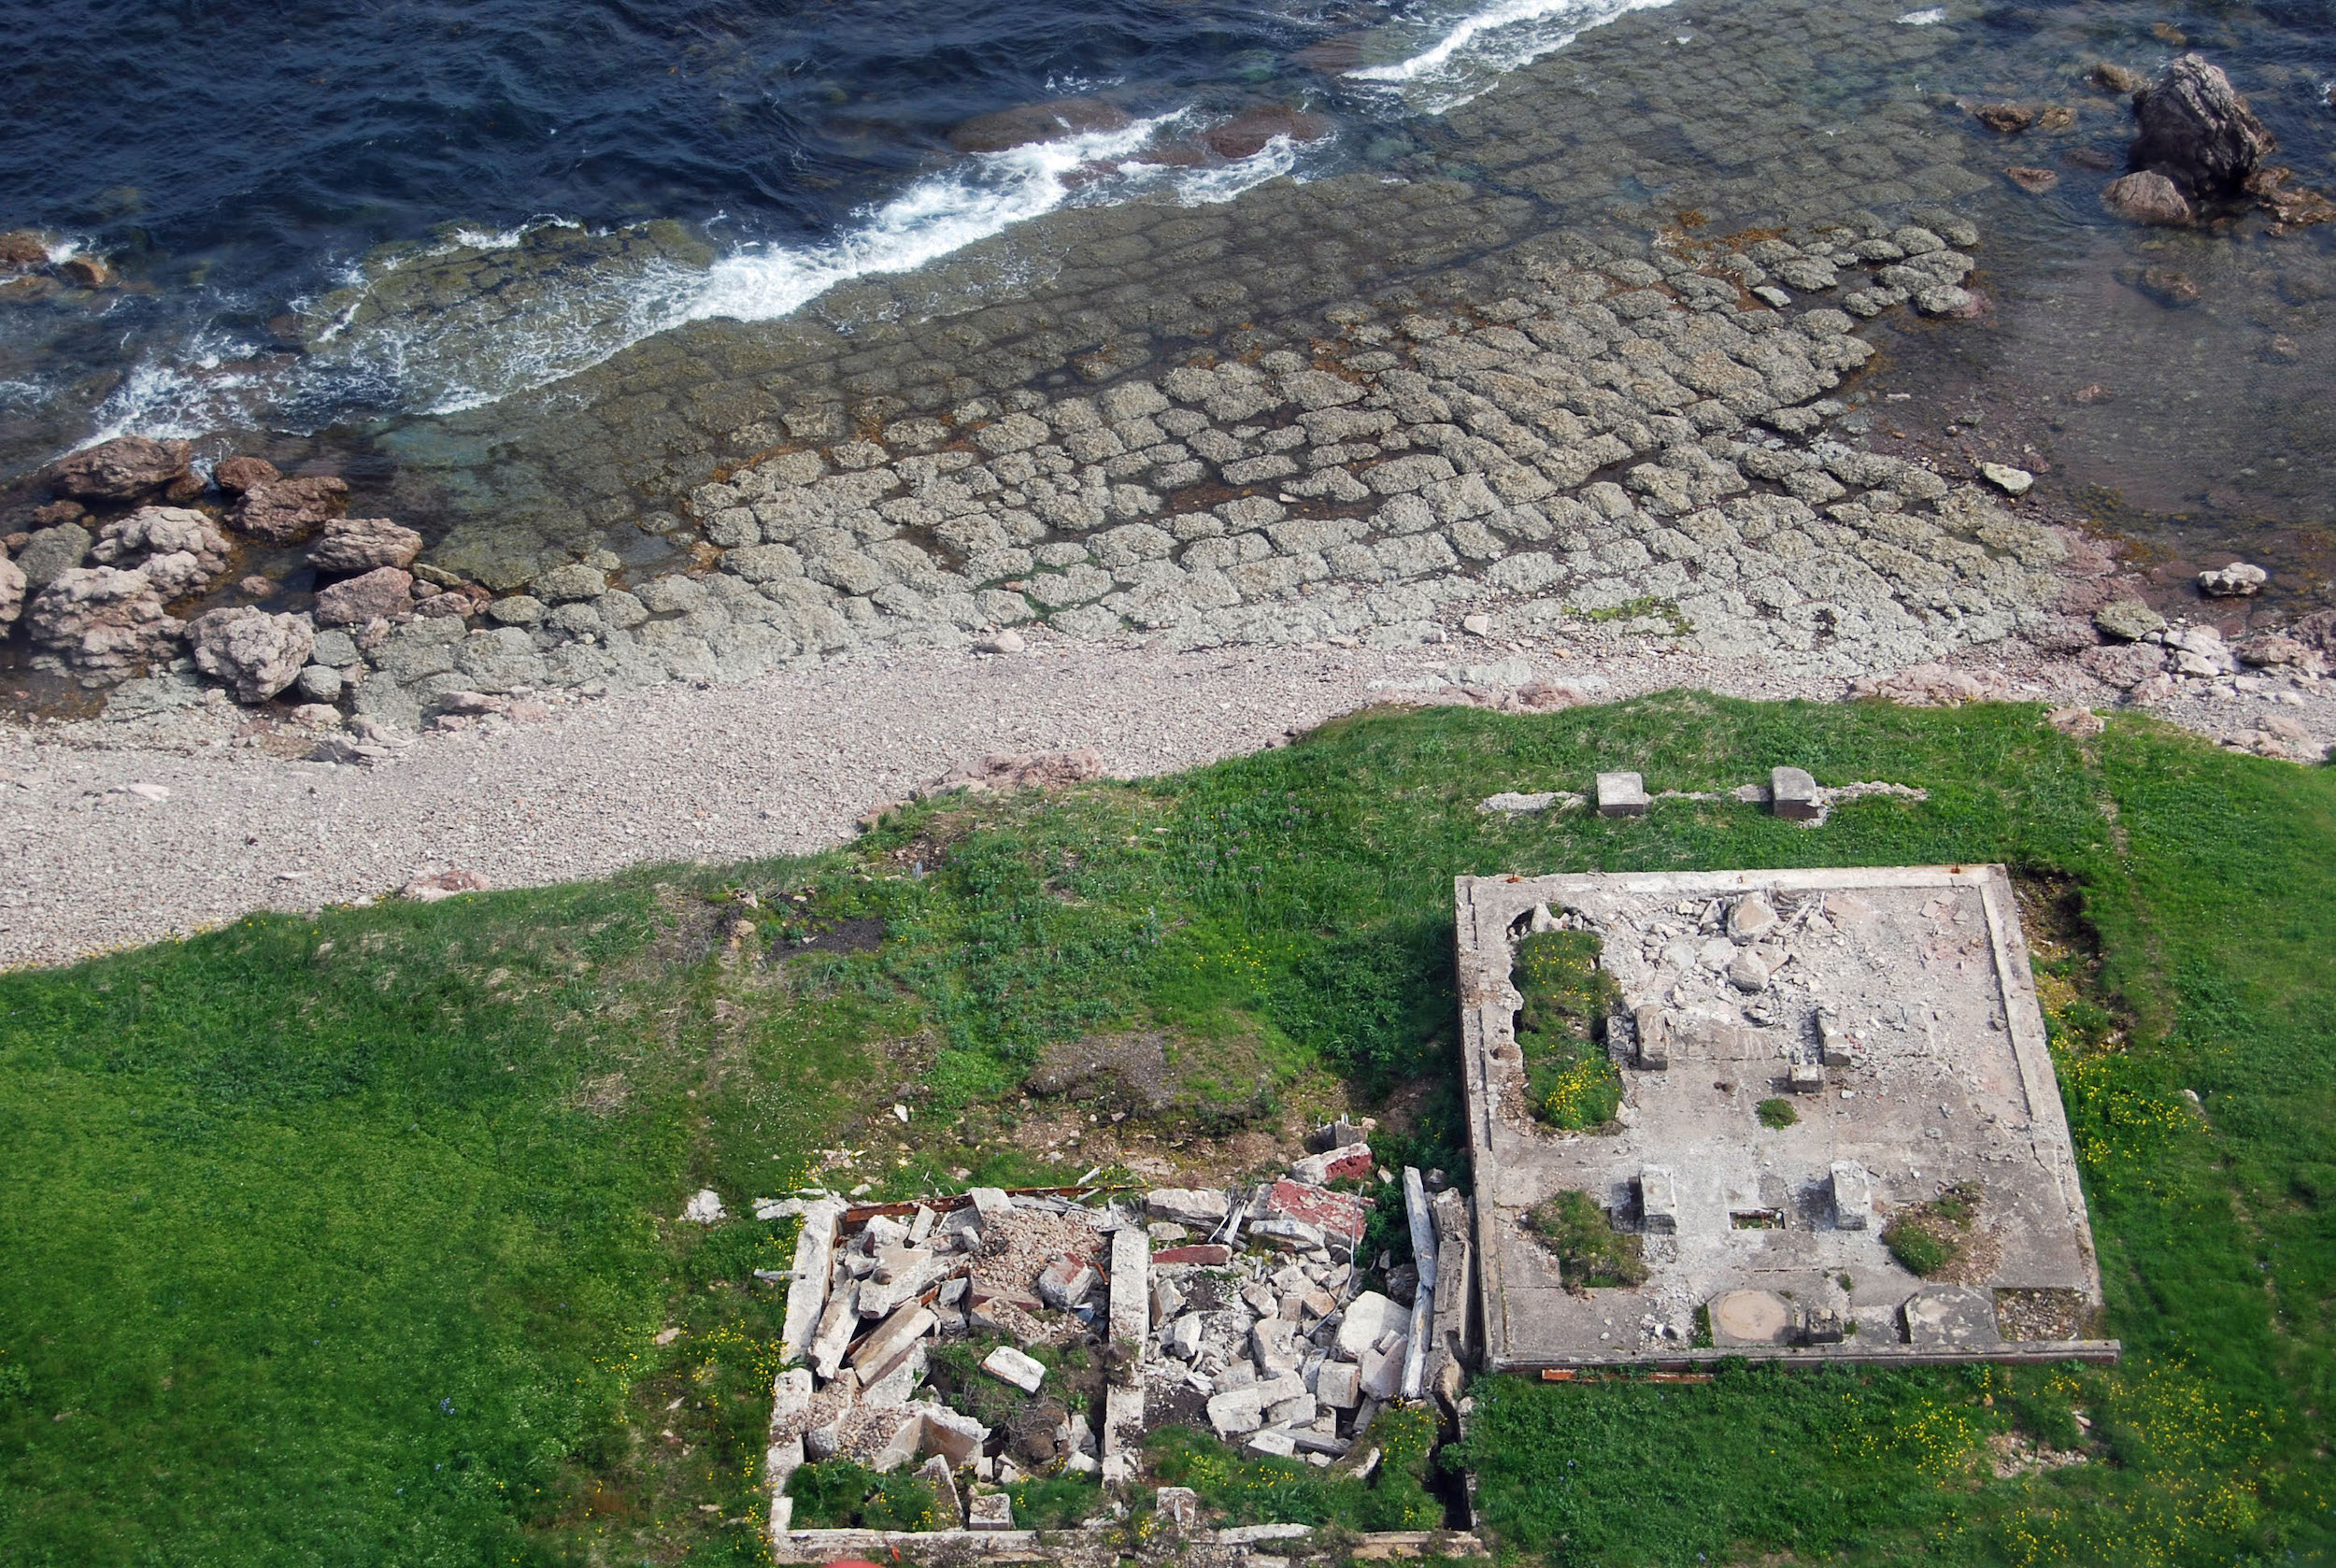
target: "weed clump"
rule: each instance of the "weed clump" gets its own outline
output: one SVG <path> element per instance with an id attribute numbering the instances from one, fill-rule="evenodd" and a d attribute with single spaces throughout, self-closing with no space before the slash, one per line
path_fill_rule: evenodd
<path id="1" fill-rule="evenodd" d="M 1648 1277 L 1640 1235 L 1616 1230 L 1609 1214 L 1586 1192 L 1571 1190 L 1560 1191 L 1527 1212 L 1527 1227 L 1558 1259 L 1564 1287 L 1577 1292 L 1595 1288 L 1639 1285 Z"/>
<path id="2" fill-rule="evenodd" d="M 1780 1097 L 1763 1099 L 1757 1106 L 1757 1116 L 1762 1125 L 1772 1130 L 1781 1130 L 1795 1125 L 1800 1119 L 1797 1110 L 1789 1101 Z"/>
<path id="3" fill-rule="evenodd" d="M 794 1518 L 796 1528 L 853 1528 L 893 1531 L 928 1531 L 939 1528 L 937 1504 L 930 1487 L 906 1471 L 881 1475 L 849 1460 L 834 1460 L 806 1464 L 795 1471 L 786 1490 L 796 1504 Z"/>
<path id="4" fill-rule="evenodd" d="M 1951 1187 L 1931 1202 L 1904 1208 L 1886 1224 L 1881 1238 L 1899 1264 L 1919 1276 L 1933 1277 L 1947 1270 L 1961 1256 L 1964 1239 L 1977 1215 L 1982 1191 L 1976 1184 L 1965 1183 Z"/>
<path id="5" fill-rule="evenodd" d="M 1619 987 L 1598 962 L 1602 944 L 1595 934 L 1578 931 L 1534 933 L 1519 943 L 1512 972 L 1523 1003 L 1517 1032 L 1533 1113 L 1553 1127 L 1571 1131 L 1597 1127 L 1612 1121 L 1623 1097 L 1620 1075 L 1595 1038 L 1608 1014 L 1619 1004 Z"/>

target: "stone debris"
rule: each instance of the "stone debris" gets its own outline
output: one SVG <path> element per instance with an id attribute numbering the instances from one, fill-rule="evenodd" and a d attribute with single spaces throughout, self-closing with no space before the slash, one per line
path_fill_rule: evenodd
<path id="1" fill-rule="evenodd" d="M 2269 574 L 2264 568 L 2243 562 L 2233 562 L 2223 567 L 2201 572 L 2196 579 L 2201 592 L 2210 597 L 2250 597 L 2258 594 L 2269 580 Z"/>
<path id="2" fill-rule="evenodd" d="M 992 1490 L 955 1491 L 961 1473 L 977 1489 L 1052 1469 L 1129 1482 L 1147 1413 L 1174 1401 L 1252 1453 L 1332 1464 L 1403 1386 L 1407 1361 L 1432 1363 L 1424 1386 L 1456 1410 L 1468 1327 L 1469 1209 L 1459 1192 L 1438 1192 L 1429 1255 L 1447 1260 L 1408 1307 L 1381 1290 L 1360 1291 L 1358 1258 L 1373 1200 L 1326 1184 L 1367 1178 L 1376 1171 L 1364 1129 L 1341 1122 L 1323 1129 L 1283 1177 L 1229 1190 L 1159 1188 L 1130 1199 L 982 1189 L 918 1204 L 855 1208 L 827 1193 L 754 1202 L 758 1219 L 803 1218 L 793 1270 L 762 1276 L 790 1289 L 784 1346 L 791 1366 L 776 1378 L 766 1471 L 777 1494 L 799 1464 L 844 1456 L 883 1470 L 918 1463 L 952 1483 L 933 1490 L 976 1529 L 1009 1529 L 1012 1511 Z M 1010 1335 L 980 1360 L 981 1370 L 1029 1401 L 995 1429 L 939 1404 L 923 1389 L 937 1344 L 970 1332 Z M 1053 1376 L 1033 1347 L 1106 1339 L 1102 1407 L 1079 1414 L 1046 1390 Z M 1152 1229 L 1229 1237 L 1152 1250 Z M 691 1200 L 684 1219 L 719 1217 L 719 1198 L 709 1190 Z M 775 1530 L 791 1512 L 774 1506 Z"/>

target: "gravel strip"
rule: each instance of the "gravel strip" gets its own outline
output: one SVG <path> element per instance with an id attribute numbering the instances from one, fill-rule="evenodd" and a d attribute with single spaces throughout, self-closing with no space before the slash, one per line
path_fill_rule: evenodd
<path id="1" fill-rule="evenodd" d="M 848 838 L 857 817 L 989 752 L 1095 748 L 1115 775 L 1164 774 L 1259 748 L 1360 706 L 1459 696 L 1430 682 L 1462 666 L 1528 659 L 1537 677 L 1575 683 L 1599 700 L 1683 685 L 1752 697 L 1840 697 L 1843 681 L 1765 661 L 1734 662 L 1634 648 L 1615 637 L 1515 645 L 1468 638 L 1425 649 L 1242 649 L 1193 653 L 1057 640 L 1039 634 L 1027 652 L 1004 658 L 931 649 L 707 688 L 671 686 L 613 698 L 553 700 L 546 719 L 424 735 L 373 767 L 299 761 L 317 734 L 212 707 L 131 724 L 96 722 L 0 731 L 0 965 L 49 964 L 221 925 L 255 909 L 302 911 L 389 894 L 420 873 L 460 865 L 504 888 L 593 877 L 648 862 L 735 860 L 813 851 Z M 2068 664 L 2033 658 L 2009 670 L 2002 694 L 2102 703 L 2113 694 Z M 2329 732 L 2336 718 L 2315 695 L 2312 709 L 2284 708 Z M 1996 668 L 2027 646 L 2000 646 Z"/>

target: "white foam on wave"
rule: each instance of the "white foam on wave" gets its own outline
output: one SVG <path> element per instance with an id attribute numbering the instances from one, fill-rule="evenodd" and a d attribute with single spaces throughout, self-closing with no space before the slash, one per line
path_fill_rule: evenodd
<path id="1" fill-rule="evenodd" d="M 1948 12 L 1943 7 L 1931 7 L 1906 12 L 1894 19 L 1901 24 L 1916 26 L 1936 25 L 1946 21 Z"/>
<path id="2" fill-rule="evenodd" d="M 356 406 L 436 414 L 478 407 L 590 368 L 654 335 L 710 318 L 762 321 L 786 316 L 855 278 L 910 272 L 1053 210 L 1161 198 L 1190 206 L 1219 203 L 1298 168 L 1300 148 L 1279 135 L 1249 157 L 1205 168 L 1145 163 L 1138 156 L 1163 135 L 1204 128 L 1186 110 L 1118 127 L 967 157 L 862 211 L 834 237 L 810 244 L 748 243 L 702 270 L 670 262 L 575 268 L 516 310 L 504 299 L 457 304 L 426 316 L 368 313 L 357 299 L 295 360 L 260 360 L 258 346 L 201 334 L 166 363 L 148 362 L 130 374 L 101 408 L 96 439 L 124 434 L 181 437 L 240 427 L 316 428 Z M 510 249 L 553 220 L 537 220 L 506 232 L 453 231 L 452 243 L 480 249 Z"/>
<path id="3" fill-rule="evenodd" d="M 1378 86 L 1396 94 L 1413 111 L 1436 114 L 1465 104 L 1488 90 L 1500 77 L 1571 44 L 1583 33 L 1637 10 L 1667 7 L 1674 0 L 1498 0 L 1493 6 L 1441 21 L 1442 31 L 1429 47 L 1399 62 L 1346 71 L 1347 80 Z"/>

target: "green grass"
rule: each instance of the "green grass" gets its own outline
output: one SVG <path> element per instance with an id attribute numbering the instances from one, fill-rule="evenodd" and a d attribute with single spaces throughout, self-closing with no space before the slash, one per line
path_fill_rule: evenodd
<path id="1" fill-rule="evenodd" d="M 1800 1119 L 1797 1109 L 1788 1100 L 1775 1097 L 1760 1100 L 1756 1109 L 1758 1119 L 1763 1126 L 1773 1130 L 1782 1130 L 1795 1125 Z"/>
<path id="2" fill-rule="evenodd" d="M 1442 1528 L 1445 1510 L 1425 1487 L 1435 1440 L 1434 1419 L 1421 1408 L 1384 1410 L 1362 1441 L 1364 1449 L 1378 1448 L 1381 1461 L 1367 1479 L 1342 1469 L 1323 1470 L 1296 1460 L 1247 1456 L 1209 1434 L 1181 1427 L 1160 1427 L 1147 1435 L 1147 1452 L 1161 1483 L 1193 1488 L 1212 1519 L 1233 1525 L 1270 1522 L 1331 1525 L 1363 1531 L 1412 1531 Z"/>
<path id="3" fill-rule="evenodd" d="M 1059 800 L 945 798 L 900 812 L 848 849 L 800 862 L 653 869 L 602 884 L 240 923 L 222 932 L 0 984 L 0 1561 L 35 1565 L 755 1561 L 761 1435 L 782 1295 L 751 1277 L 787 1258 L 792 1230 L 747 1218 L 745 1201 L 807 1178 L 889 1193 L 1078 1176 L 1083 1156 L 1020 1144 L 1020 1080 L 1045 1046 L 1089 1033 L 1161 1031 L 1190 1103 L 1160 1138 L 1297 1113 L 1331 1079 L 1407 1107 L 1375 1140 L 1380 1156 L 1465 1174 L 1453 1085 L 1452 876 L 1567 870 L 2006 861 L 2034 877 L 2040 972 L 2124 1363 L 2113 1368 L 1802 1376 L 1744 1370 L 1706 1385 L 1480 1383 L 1472 1454 L 1487 1522 L 1519 1550 L 1562 1562 L 1670 1563 L 1834 1554 L 1849 1561 L 2211 1563 L 2327 1559 L 2335 1159 L 2336 791 L 2328 774 L 2231 755 L 2135 720 L 2082 744 L 2052 733 L 2034 707 L 1754 705 L 1677 694 L 1531 719 L 1461 710 L 1354 718 L 1285 748 L 1161 781 L 1087 788 Z M 1813 831 L 1730 802 L 1664 801 L 1640 820 L 1477 814 L 1477 799 L 1637 768 L 1658 788 L 1716 790 L 1782 764 L 1925 787 L 1929 801 L 1861 800 Z M 2015 1427 L 2065 1447 L 2084 1415 L 2093 1463 L 2006 1481 L 1979 1462 L 1987 1435 Z M 888 922 L 877 949 L 765 958 L 773 943 L 865 919 Z M 737 1217 L 708 1231 L 672 1219 L 698 1186 L 719 1190 Z"/>
<path id="4" fill-rule="evenodd" d="M 1619 989 L 1610 974 L 1599 966 L 1600 940 L 1592 932 L 1554 931 L 1531 934 L 1518 943 L 1512 975 L 1523 1003 L 1516 1034 L 1526 1072 L 1528 1098 L 1536 1115 L 1557 1128 L 1573 1130 L 1595 1127 L 1611 1121 L 1623 1098 L 1620 1074 L 1599 1041 L 1608 1016 L 1618 1004 Z"/>
<path id="5" fill-rule="evenodd" d="M 1880 1237 L 1898 1262 L 1916 1276 L 1930 1277 L 1943 1273 L 1961 1255 L 1964 1237 L 1977 1216 L 1980 1195 L 1975 1188 L 1966 1184 L 1953 1187 L 1928 1203 L 1914 1205 L 1890 1218 Z"/>
<path id="6" fill-rule="evenodd" d="M 1574 1290 L 1643 1284 L 1648 1276 L 1643 1258 L 1643 1239 L 1637 1233 L 1617 1231 L 1610 1215 L 1587 1192 L 1566 1189 L 1537 1204 L 1527 1215 L 1527 1224 L 1559 1261 L 1562 1284 Z"/>

